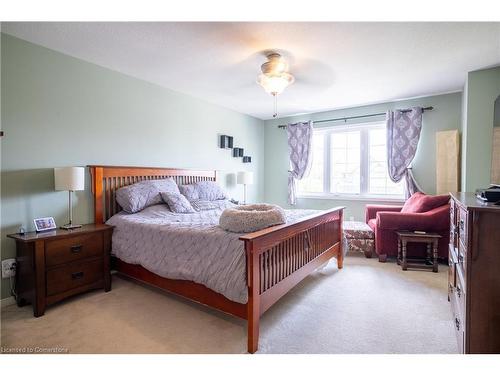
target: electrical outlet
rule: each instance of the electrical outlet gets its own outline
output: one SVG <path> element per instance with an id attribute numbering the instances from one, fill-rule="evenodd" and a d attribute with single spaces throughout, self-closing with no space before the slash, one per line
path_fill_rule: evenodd
<path id="1" fill-rule="evenodd" d="M 7 259 L 2 261 L 2 278 L 8 278 L 12 276 L 15 276 L 16 270 L 16 260 L 14 259 Z"/>

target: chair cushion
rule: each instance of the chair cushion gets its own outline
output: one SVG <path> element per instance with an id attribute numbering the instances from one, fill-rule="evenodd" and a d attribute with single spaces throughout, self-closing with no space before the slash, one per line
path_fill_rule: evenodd
<path id="1" fill-rule="evenodd" d="M 375 231 L 376 227 L 376 218 L 372 218 L 374 219 L 370 219 L 368 222 L 369 227 L 374 231 Z"/>
<path id="2" fill-rule="evenodd" d="M 405 203 L 401 211 L 403 213 L 421 213 L 429 211 L 433 209 L 447 204 L 450 198 L 449 195 L 427 195 L 421 192 L 417 192 L 410 197 Z"/>

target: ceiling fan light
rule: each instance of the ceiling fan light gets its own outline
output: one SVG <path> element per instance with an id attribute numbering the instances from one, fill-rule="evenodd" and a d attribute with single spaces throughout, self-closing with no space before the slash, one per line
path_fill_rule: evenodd
<path id="1" fill-rule="evenodd" d="M 257 83 L 263 87 L 266 92 L 272 95 L 277 95 L 283 93 L 284 89 L 294 82 L 294 78 L 290 73 L 282 72 L 278 74 L 261 74 L 258 78 Z"/>
<path id="2" fill-rule="evenodd" d="M 288 70 L 288 65 L 284 59 L 277 53 L 272 53 L 267 56 L 268 60 L 266 63 L 262 64 L 261 69 L 262 73 L 265 74 L 277 74 L 285 72 Z"/>

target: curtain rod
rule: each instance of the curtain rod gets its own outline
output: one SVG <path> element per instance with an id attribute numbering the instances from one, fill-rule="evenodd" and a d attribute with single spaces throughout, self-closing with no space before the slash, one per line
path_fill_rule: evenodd
<path id="1" fill-rule="evenodd" d="M 314 124 L 329 122 L 342 121 L 346 121 L 352 119 L 364 118 L 371 117 L 386 115 L 385 111 L 384 113 L 366 114 L 368 115 L 351 116 L 338 118 L 313 121 Z M 434 109 L 434 107 L 430 106 L 422 109 L 424 113 L 424 111 L 429 111 Z M 286 129 L 287 125 L 278 125 L 278 128 Z M 412 110 L 410 109 L 404 109 L 400 111 L 403 112 L 409 112 Z"/>

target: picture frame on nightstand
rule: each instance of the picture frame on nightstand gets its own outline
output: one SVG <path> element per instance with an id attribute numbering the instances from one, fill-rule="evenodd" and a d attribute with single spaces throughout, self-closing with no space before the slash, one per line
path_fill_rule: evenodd
<path id="1" fill-rule="evenodd" d="M 36 232 L 41 232 L 53 230 L 57 229 L 57 227 L 55 221 L 53 217 L 46 217 L 42 218 L 35 218 L 34 221 Z"/>

